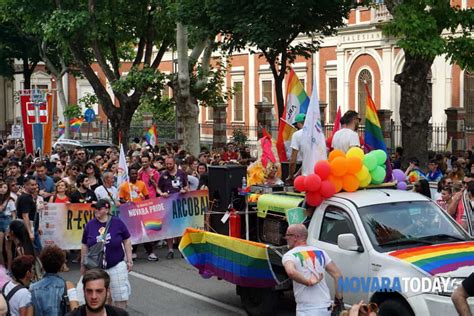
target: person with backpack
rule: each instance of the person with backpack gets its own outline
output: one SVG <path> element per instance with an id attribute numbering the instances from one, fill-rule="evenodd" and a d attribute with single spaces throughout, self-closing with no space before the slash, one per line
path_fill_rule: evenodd
<path id="1" fill-rule="evenodd" d="M 31 294 L 28 289 L 33 275 L 32 269 L 35 261 L 34 257 L 30 255 L 24 255 L 18 257 L 13 260 L 11 272 L 13 276 L 13 280 L 6 283 L 2 289 L 2 294 L 7 302 L 8 308 L 7 315 L 16 316 L 33 316 L 33 306 L 31 300 Z"/>
<path id="2" fill-rule="evenodd" d="M 42 279 L 30 285 L 31 297 L 34 308 L 34 316 L 62 316 L 74 309 L 79 305 L 75 285 L 68 281 L 65 281 L 62 277 L 58 275 L 65 262 L 65 254 L 58 246 L 52 245 L 44 248 L 40 253 L 39 257 L 45 273 Z"/>

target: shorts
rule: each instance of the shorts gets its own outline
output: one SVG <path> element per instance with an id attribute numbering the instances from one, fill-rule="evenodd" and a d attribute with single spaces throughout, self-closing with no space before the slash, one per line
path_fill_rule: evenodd
<path id="1" fill-rule="evenodd" d="M 463 279 L 462 285 L 467 294 L 471 297 L 474 296 L 474 273 L 470 273 L 472 274 L 464 280 Z"/>
<path id="2" fill-rule="evenodd" d="M 113 267 L 105 270 L 110 276 L 110 290 L 112 301 L 116 302 L 119 301 L 128 301 L 129 297 L 131 293 L 131 287 L 129 282 L 127 266 L 126 261 L 122 261 Z"/>
<path id="3" fill-rule="evenodd" d="M 0 217 L 0 232 L 2 232 L 4 233 L 8 231 L 9 225 L 12 220 L 10 216 L 3 214 L 1 214 Z"/>

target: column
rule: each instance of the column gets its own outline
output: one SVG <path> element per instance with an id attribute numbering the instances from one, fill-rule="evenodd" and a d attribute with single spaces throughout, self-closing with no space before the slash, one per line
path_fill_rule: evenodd
<path id="1" fill-rule="evenodd" d="M 452 153 L 457 156 L 462 154 L 465 149 L 465 135 L 464 122 L 466 113 L 464 109 L 455 107 L 451 107 L 444 110 L 447 116 L 446 126 L 447 130 L 447 143 L 451 140 L 452 148 Z"/>
<path id="2" fill-rule="evenodd" d="M 223 149 L 226 144 L 227 140 L 226 130 L 227 112 L 227 103 L 218 103 L 213 109 L 213 149 Z"/>
<path id="3" fill-rule="evenodd" d="M 387 109 L 391 109 L 390 98 L 391 94 L 392 70 L 391 63 L 392 65 L 392 47 L 389 45 L 383 47 L 382 65 L 379 68 L 382 76 L 381 93 L 381 106 Z"/>
<path id="4" fill-rule="evenodd" d="M 269 133 L 271 132 L 272 122 L 272 109 L 274 105 L 272 103 L 266 102 L 259 102 L 255 104 L 255 106 L 257 110 L 257 121 L 258 139 L 262 137 L 262 135 L 261 128 L 265 128 Z"/>
<path id="5" fill-rule="evenodd" d="M 392 129 L 391 123 L 392 111 L 387 109 L 381 109 L 377 110 L 378 117 L 380 122 L 383 135 L 386 146 L 389 153 L 394 151 L 394 147 L 392 143 L 392 137 L 391 133 Z"/>

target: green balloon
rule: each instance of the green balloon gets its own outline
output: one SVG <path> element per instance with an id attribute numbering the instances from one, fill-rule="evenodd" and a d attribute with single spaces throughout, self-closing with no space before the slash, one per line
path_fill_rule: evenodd
<path id="1" fill-rule="evenodd" d="M 376 156 L 371 153 L 365 155 L 363 163 L 367 168 L 370 171 L 374 170 L 377 166 L 377 160 Z"/>
<path id="2" fill-rule="evenodd" d="M 386 155 L 385 151 L 379 149 L 374 151 L 373 152 L 376 157 L 377 161 L 377 165 L 381 165 L 385 164 L 385 163 L 387 159 L 387 153 Z"/>
<path id="3" fill-rule="evenodd" d="M 374 170 L 370 172 L 372 179 L 371 183 L 374 184 L 379 184 L 383 183 L 384 179 L 385 179 L 386 173 L 385 169 L 382 169 L 384 168 L 380 166 L 376 166 L 376 167 Z"/>

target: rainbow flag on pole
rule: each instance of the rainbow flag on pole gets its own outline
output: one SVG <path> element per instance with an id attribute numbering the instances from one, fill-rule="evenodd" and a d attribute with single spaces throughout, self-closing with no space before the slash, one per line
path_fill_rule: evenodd
<path id="1" fill-rule="evenodd" d="M 377 109 L 373 100 L 371 96 L 367 85 L 364 85 L 367 93 L 366 108 L 366 116 L 364 138 L 364 145 L 368 152 L 369 151 L 380 149 L 383 150 L 387 153 L 387 158 L 389 155 L 385 142 L 381 126 L 377 113 Z M 392 169 L 389 157 L 386 162 L 386 173 L 387 175 L 385 181 L 391 181 L 392 177 Z"/>
<path id="2" fill-rule="evenodd" d="M 288 125 L 292 127 L 295 120 L 296 115 L 300 113 L 306 113 L 309 105 L 309 99 L 300 80 L 298 78 L 293 69 L 290 69 L 289 77 L 287 86 L 286 97 L 286 102 L 282 118 L 280 120 L 277 142 L 277 149 L 280 161 L 284 162 L 288 161 L 289 156 L 287 152 L 290 146 L 292 133 Z"/>
<path id="3" fill-rule="evenodd" d="M 146 141 L 148 144 L 149 145 L 153 147 L 157 144 L 157 140 L 158 138 L 156 126 L 154 123 L 148 130 L 146 134 L 145 135 Z"/>
<path id="4" fill-rule="evenodd" d="M 80 131 L 80 128 L 83 122 L 84 122 L 84 118 L 74 118 L 70 120 L 70 127 L 71 131 L 76 132 L 76 133 Z"/>
<path id="5" fill-rule="evenodd" d="M 183 234 L 181 241 L 179 245 L 179 249 L 189 263 L 198 269 L 200 274 L 205 278 L 209 278 L 215 276 L 237 285 L 248 287 L 260 287 L 258 288 L 272 287 L 281 283 L 273 271 L 272 266 L 269 260 L 268 246 L 264 244 L 195 229 L 187 228 Z"/>

